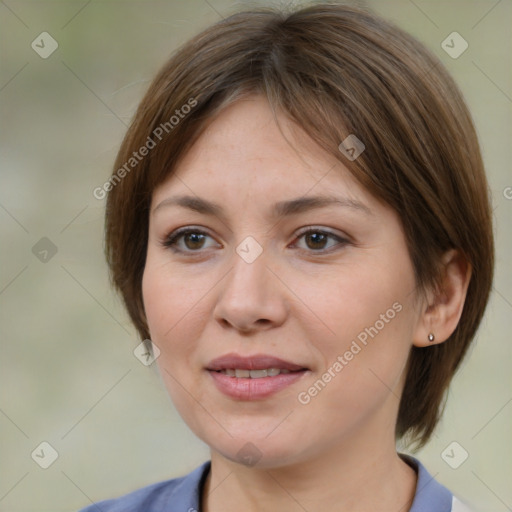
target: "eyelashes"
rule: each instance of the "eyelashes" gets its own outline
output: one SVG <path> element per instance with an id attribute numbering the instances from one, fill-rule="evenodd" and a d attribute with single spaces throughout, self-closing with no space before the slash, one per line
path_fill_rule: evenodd
<path id="1" fill-rule="evenodd" d="M 187 251 L 179 248 L 177 242 L 181 239 L 187 236 L 192 235 L 196 235 L 196 243 L 199 234 L 199 240 L 204 240 L 205 236 L 211 238 L 209 234 L 206 232 L 196 228 L 185 228 L 183 229 L 179 229 L 172 233 L 163 241 L 163 245 L 168 248 L 169 248 L 175 252 L 199 252 L 197 251 Z"/>
<path id="2" fill-rule="evenodd" d="M 177 230 L 171 233 L 161 242 L 162 246 L 171 250 L 176 253 L 194 256 L 203 253 L 205 248 L 203 243 L 208 239 L 213 239 L 208 232 L 198 228 L 186 227 Z M 333 248 L 338 249 L 350 244 L 349 240 L 324 229 L 313 227 L 308 227 L 297 234 L 296 241 L 304 238 L 307 247 L 308 244 L 316 245 L 320 244 L 322 247 L 299 249 L 314 254 L 324 254 L 333 252 Z M 327 249 L 322 245 L 330 239 L 336 242 Z M 185 245 L 180 247 L 182 240 Z"/>

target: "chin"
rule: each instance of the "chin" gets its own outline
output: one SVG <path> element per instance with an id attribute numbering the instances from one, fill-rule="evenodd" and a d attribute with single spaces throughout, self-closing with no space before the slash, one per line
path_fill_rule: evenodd
<path id="1" fill-rule="evenodd" d="M 249 468 L 262 469 L 276 469 L 291 464 L 296 456 L 288 452 L 279 451 L 277 454 L 274 450 L 270 451 L 265 447 L 261 447 L 261 443 L 255 446 L 252 442 L 246 442 L 238 451 L 220 452 L 220 455 L 233 462 Z"/>
<path id="2" fill-rule="evenodd" d="M 293 443 L 289 436 L 285 439 L 277 436 L 273 439 L 265 438 L 265 436 L 256 436 L 244 435 L 239 437 L 235 436 L 231 439 L 227 434 L 223 442 L 219 442 L 219 438 L 210 443 L 206 438 L 202 440 L 210 446 L 211 450 L 216 452 L 228 460 L 247 467 L 254 467 L 260 469 L 268 469 L 282 467 L 299 461 L 300 455 L 297 450 L 297 444 Z"/>

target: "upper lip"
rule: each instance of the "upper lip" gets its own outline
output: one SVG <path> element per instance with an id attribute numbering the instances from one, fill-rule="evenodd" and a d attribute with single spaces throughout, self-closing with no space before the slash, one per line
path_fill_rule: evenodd
<path id="1" fill-rule="evenodd" d="M 218 371 L 220 370 L 231 369 L 262 370 L 271 368 L 284 369 L 292 371 L 296 371 L 306 369 L 305 367 L 267 354 L 257 354 L 245 357 L 235 353 L 229 353 L 215 359 L 210 362 L 207 367 L 207 370 Z"/>

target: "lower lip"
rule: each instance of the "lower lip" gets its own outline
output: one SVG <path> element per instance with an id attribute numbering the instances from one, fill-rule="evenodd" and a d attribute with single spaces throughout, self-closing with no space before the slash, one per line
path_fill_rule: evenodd
<path id="1" fill-rule="evenodd" d="M 307 373 L 307 369 L 302 371 L 287 373 L 271 377 L 264 377 L 255 379 L 231 377 L 216 371 L 207 371 L 212 377 L 217 387 L 221 392 L 230 397 L 241 400 L 256 400 L 266 398 L 291 385 L 303 377 Z"/>

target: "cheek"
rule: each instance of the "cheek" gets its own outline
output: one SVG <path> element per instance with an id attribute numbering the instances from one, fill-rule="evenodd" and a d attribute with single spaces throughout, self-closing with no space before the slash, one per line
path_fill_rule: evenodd
<path id="1" fill-rule="evenodd" d="M 310 305 L 315 314 L 315 321 L 302 323 L 308 339 L 314 340 L 316 354 L 324 367 L 318 369 L 317 378 L 321 378 L 327 371 L 325 391 L 320 382 L 324 400 L 334 405 L 344 402 L 357 409 L 364 406 L 366 400 L 372 401 L 398 387 L 401 375 L 410 350 L 414 328 L 415 313 L 411 303 L 414 286 L 413 270 L 408 260 L 396 262 L 392 268 L 384 259 L 370 266 L 339 269 L 326 281 L 321 294 L 319 287 L 306 279 L 298 292 L 306 305 Z"/>
<path id="2" fill-rule="evenodd" d="M 148 258 L 142 281 L 143 298 L 151 340 L 160 350 L 160 354 L 156 361 L 165 386 L 173 403 L 182 416 L 195 432 L 195 417 L 191 413 L 191 392 L 195 393 L 197 386 L 193 380 L 201 373 L 194 371 L 200 367 L 197 357 L 197 344 L 207 313 L 204 309 L 204 303 L 201 299 L 205 293 L 205 287 L 200 280 L 195 280 L 173 269 L 172 275 L 168 265 L 155 265 L 151 258 Z"/>
<path id="3" fill-rule="evenodd" d="M 301 394 L 295 398 L 300 412 L 306 415 L 309 426 L 306 430 L 329 431 L 334 436 L 360 429 L 375 414 L 384 414 L 392 423 L 394 411 L 398 406 L 405 366 L 410 348 L 408 337 L 411 331 L 409 317 L 405 303 L 399 305 L 388 298 L 380 296 L 364 306 L 354 305 L 334 311 L 329 324 L 337 336 L 317 337 L 316 349 L 323 364 L 308 383 L 298 390 Z M 388 322 L 381 320 L 381 313 Z M 329 425 L 324 424 L 328 418 Z M 396 309 L 391 308 L 394 303 Z"/>
<path id="4" fill-rule="evenodd" d="M 202 316 L 197 314 L 201 311 L 201 298 L 205 293 L 205 289 L 208 289 L 203 282 L 194 279 L 175 269 L 171 269 L 169 265 L 159 264 L 149 256 L 143 276 L 142 287 L 144 305 L 150 333 L 152 337 L 152 341 L 164 348 L 169 341 L 183 339 L 176 335 L 186 327 L 188 331 L 197 324 L 197 319 Z M 193 340 L 190 336 L 186 338 Z"/>
<path id="5" fill-rule="evenodd" d="M 410 317 L 411 312 L 405 307 L 412 297 L 410 293 L 414 286 L 414 281 L 407 271 L 401 272 L 391 272 L 383 266 L 374 265 L 349 266 L 342 268 L 335 268 L 333 272 L 321 279 L 311 277 L 294 280 L 301 285 L 294 288 L 304 307 L 304 315 L 313 322 L 308 321 L 307 326 L 315 329 L 320 336 L 316 338 L 324 348 L 340 349 L 361 333 L 361 341 L 364 342 L 365 334 L 371 340 L 368 330 L 375 334 L 375 328 L 381 337 L 385 334 L 398 336 L 399 332 L 405 327 L 404 317 Z"/>

